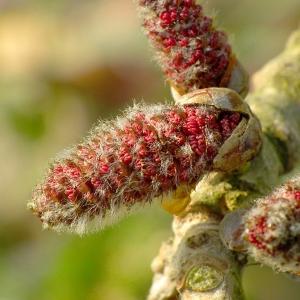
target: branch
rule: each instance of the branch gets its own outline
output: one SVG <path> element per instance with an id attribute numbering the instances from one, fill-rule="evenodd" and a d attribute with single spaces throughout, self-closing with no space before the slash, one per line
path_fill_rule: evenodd
<path id="1" fill-rule="evenodd" d="M 300 74 L 300 30 L 292 35 L 283 53 L 267 65 L 254 76 L 255 90 L 246 100 L 262 123 L 263 131 L 263 147 L 258 156 L 245 168 L 233 176 L 219 173 L 212 173 L 204 176 L 191 195 L 190 205 L 175 218 L 173 226 L 174 236 L 168 243 L 164 245 L 153 263 L 152 268 L 155 274 L 152 286 L 148 300 L 159 300 L 176 299 L 180 294 L 182 299 L 243 299 L 241 288 L 241 281 L 240 272 L 245 263 L 240 256 L 235 256 L 226 250 L 218 238 L 218 225 L 224 213 L 250 203 L 259 196 L 265 195 L 286 178 L 287 174 L 296 170 L 299 157 L 300 107 L 300 86 L 299 82 Z M 232 234 L 239 224 L 240 219 L 234 213 L 231 218 L 225 218 L 222 224 L 222 234 L 228 245 L 233 239 Z M 233 240 L 235 249 L 240 246 L 237 242 Z M 216 211 L 216 215 L 212 216 L 212 211 Z"/>
<path id="2" fill-rule="evenodd" d="M 188 213 L 183 217 L 174 217 L 173 226 L 174 237 L 163 244 L 158 255 L 154 260 L 152 264 L 152 269 L 155 274 L 152 287 L 147 300 L 155 300 L 178 299 L 179 294 L 182 299 L 205 299 L 209 300 L 228 299 L 242 299 L 241 277 L 240 274 L 243 262 L 238 260 L 230 251 L 225 248 L 219 238 L 218 225 L 220 221 L 219 217 L 203 209 Z"/>

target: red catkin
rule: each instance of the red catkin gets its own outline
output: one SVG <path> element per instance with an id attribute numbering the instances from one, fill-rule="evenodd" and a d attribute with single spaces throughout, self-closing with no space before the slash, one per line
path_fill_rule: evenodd
<path id="1" fill-rule="evenodd" d="M 212 106 L 194 104 L 182 106 L 176 105 L 158 105 L 147 107 L 141 105 L 130 108 L 123 117 L 112 121 L 102 122 L 94 129 L 86 140 L 65 153 L 62 157 L 53 162 L 44 180 L 35 190 L 31 207 L 45 225 L 59 230 L 63 229 L 80 232 L 85 232 L 88 224 L 92 224 L 93 229 L 104 226 L 108 222 L 123 211 L 127 212 L 137 205 L 143 206 L 154 198 L 173 191 L 181 184 L 194 184 L 204 172 L 212 169 L 213 160 L 222 145 L 239 123 L 241 119 L 240 113 L 220 110 Z"/>
<path id="2" fill-rule="evenodd" d="M 247 244 L 247 250 L 256 260 L 272 267 L 276 270 L 296 274 L 300 274 L 300 199 L 300 176 L 287 183 L 267 197 L 258 201 L 245 215 L 243 219 L 244 232 L 243 237 Z"/>
<path id="3" fill-rule="evenodd" d="M 157 53 L 157 59 L 164 72 L 166 77 L 171 83 L 174 86 L 180 90 L 187 91 L 209 87 L 219 87 L 230 63 L 232 56 L 232 51 L 224 32 L 216 30 L 210 17 L 205 16 L 201 5 L 197 4 L 195 0 L 137 0 L 138 6 L 140 10 L 144 29 L 154 48 Z"/>

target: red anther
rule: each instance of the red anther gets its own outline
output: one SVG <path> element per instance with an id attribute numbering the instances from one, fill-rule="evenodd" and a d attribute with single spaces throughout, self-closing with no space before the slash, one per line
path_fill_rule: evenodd
<path id="1" fill-rule="evenodd" d="M 263 243 L 259 241 L 256 235 L 256 233 L 251 231 L 248 236 L 248 240 L 251 244 L 255 245 L 258 249 L 265 250 L 266 248 L 266 247 Z"/>
<path id="2" fill-rule="evenodd" d="M 179 15 L 181 20 L 183 21 L 189 18 L 189 9 L 186 7 L 184 7 L 180 13 Z"/>
<path id="3" fill-rule="evenodd" d="M 150 144 L 156 141 L 157 139 L 155 132 L 149 130 L 149 132 L 148 130 L 144 136 L 144 141 L 149 144 Z"/>
<path id="4" fill-rule="evenodd" d="M 95 189 L 96 189 L 101 186 L 101 181 L 97 178 L 93 177 L 92 179 L 91 177 L 91 183 Z"/>
<path id="5" fill-rule="evenodd" d="M 194 117 L 193 116 L 189 118 L 186 123 L 186 127 L 185 127 L 186 129 L 188 134 L 195 134 L 199 133 L 199 131 L 198 120 Z"/>
<path id="6" fill-rule="evenodd" d="M 261 217 L 257 220 L 256 224 L 256 228 L 255 229 L 257 234 L 264 234 L 266 230 L 266 219 L 265 217 Z"/>
<path id="7" fill-rule="evenodd" d="M 138 134 L 142 131 L 143 127 L 141 121 L 137 121 L 139 122 L 134 122 L 132 126 L 133 131 Z"/>
<path id="8" fill-rule="evenodd" d="M 64 171 L 63 167 L 60 165 L 59 165 L 55 167 L 53 171 L 55 173 L 53 174 L 59 175 L 63 173 Z"/>
<path id="9" fill-rule="evenodd" d="M 68 165 L 66 168 L 65 172 L 69 174 L 71 175 L 69 176 L 73 179 L 76 179 L 80 177 L 81 175 L 80 170 L 77 166 L 73 165 Z"/>
<path id="10" fill-rule="evenodd" d="M 300 190 L 295 190 L 293 193 L 294 198 L 298 201 L 300 201 Z"/>
<path id="11" fill-rule="evenodd" d="M 146 157 L 148 154 L 148 153 L 147 149 L 143 146 L 138 150 L 138 156 L 142 158 Z"/>
<path id="12" fill-rule="evenodd" d="M 202 50 L 198 49 L 196 49 L 193 54 L 193 58 L 196 60 L 198 60 L 204 56 Z"/>
<path id="13" fill-rule="evenodd" d="M 188 30 L 186 28 L 182 28 L 180 31 L 179 35 L 185 38 L 188 38 L 189 37 Z"/>
<path id="14" fill-rule="evenodd" d="M 210 128 L 218 128 L 219 126 L 218 122 L 217 124 L 217 120 L 216 116 L 212 115 L 208 115 L 206 118 L 206 120 Z"/>
<path id="15" fill-rule="evenodd" d="M 170 111 L 168 114 L 168 119 L 171 123 L 179 125 L 177 124 L 180 124 L 181 120 L 181 118 L 179 114 L 173 111 Z"/>
<path id="16" fill-rule="evenodd" d="M 162 25 L 170 25 L 172 22 L 171 16 L 169 12 L 167 11 L 165 11 L 160 14 L 160 18 L 162 22 Z"/>
<path id="17" fill-rule="evenodd" d="M 230 134 L 231 128 L 229 120 L 227 118 L 223 118 L 220 123 L 223 136 L 225 137 L 229 135 L 227 134 Z"/>
<path id="18" fill-rule="evenodd" d="M 124 141 L 127 146 L 130 147 L 134 146 L 136 143 L 136 135 L 133 133 L 131 133 L 130 130 L 126 136 Z"/>
<path id="19" fill-rule="evenodd" d="M 76 178 L 80 177 L 81 174 L 80 173 L 78 170 L 71 170 L 70 175 L 71 173 L 71 177 Z"/>
<path id="20" fill-rule="evenodd" d="M 232 114 L 229 118 L 231 122 L 232 125 L 236 125 L 239 121 L 240 123 L 240 117 L 241 117 L 239 113 L 236 112 Z"/>
<path id="21" fill-rule="evenodd" d="M 177 172 L 177 170 L 175 164 L 171 164 L 168 168 L 167 172 L 167 176 L 172 177 L 176 176 Z"/>
<path id="22" fill-rule="evenodd" d="M 185 47 L 189 44 L 189 40 L 186 38 L 181 39 L 179 42 L 178 42 L 181 47 Z"/>
<path id="23" fill-rule="evenodd" d="M 204 58 L 202 51 L 198 49 L 193 52 L 191 57 L 188 63 L 190 64 L 188 65 L 192 65 L 194 64 L 200 59 L 204 60 L 203 59 L 203 56 Z"/>
<path id="24" fill-rule="evenodd" d="M 171 47 L 176 45 L 176 41 L 175 38 L 170 37 L 168 38 L 163 41 L 164 46 L 167 47 Z"/>
<path id="25" fill-rule="evenodd" d="M 192 38 L 197 36 L 198 32 L 197 28 L 195 27 L 197 26 L 193 26 L 187 30 L 188 36 Z"/>
<path id="26" fill-rule="evenodd" d="M 109 171 L 109 166 L 106 164 L 101 164 L 100 168 L 100 172 L 103 174 L 107 174 Z"/>
<path id="27" fill-rule="evenodd" d="M 132 158 L 130 154 L 129 153 L 125 153 L 121 158 L 121 161 L 125 164 L 129 165 L 132 161 Z"/>
<path id="28" fill-rule="evenodd" d="M 155 162 L 156 166 L 157 165 L 161 163 L 161 159 L 159 155 L 159 153 L 153 153 L 152 157 L 154 162 Z"/>
<path id="29" fill-rule="evenodd" d="M 141 170 L 143 168 L 144 164 L 143 159 L 137 158 L 135 161 L 134 167 L 138 170 Z"/>
<path id="30" fill-rule="evenodd" d="M 73 202 L 76 200 L 76 190 L 72 187 L 67 187 L 65 191 L 65 193 L 68 199 Z"/>
<path id="31" fill-rule="evenodd" d="M 177 19 L 177 13 L 176 9 L 174 9 L 170 11 L 170 16 L 171 22 L 175 22 Z"/>

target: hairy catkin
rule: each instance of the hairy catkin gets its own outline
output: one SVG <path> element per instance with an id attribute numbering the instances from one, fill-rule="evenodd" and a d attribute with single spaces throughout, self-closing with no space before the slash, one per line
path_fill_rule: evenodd
<path id="1" fill-rule="evenodd" d="M 270 266 L 278 271 L 287 272 L 300 275 L 300 175 L 285 184 L 270 195 L 265 198 L 258 201 L 250 210 L 246 212 L 242 220 L 243 232 L 242 237 L 246 243 L 246 248 L 251 256 L 257 261 Z"/>
<path id="2" fill-rule="evenodd" d="M 217 109 L 214 106 L 195 104 L 193 105 L 159 105 L 149 106 L 137 105 L 127 111 L 123 117 L 110 121 L 100 123 L 91 133 L 85 141 L 66 152 L 53 162 L 43 181 L 36 189 L 30 206 L 46 227 L 51 227 L 57 230 L 67 230 L 82 233 L 90 229 L 94 230 L 104 226 L 122 213 L 151 202 L 153 198 L 172 192 L 179 186 L 183 184 L 193 184 L 205 172 L 212 169 L 213 160 L 222 145 L 239 123 L 242 117 L 241 113 Z"/>
<path id="3" fill-rule="evenodd" d="M 157 54 L 157 59 L 164 72 L 166 77 L 176 89 L 182 92 L 192 91 L 198 89 L 210 87 L 227 86 L 228 82 L 225 75 L 231 64 L 234 64 L 234 58 L 227 37 L 225 33 L 216 29 L 211 18 L 204 15 L 203 10 L 201 5 L 197 4 L 195 0 L 136 0 L 140 13 L 145 31 Z"/>

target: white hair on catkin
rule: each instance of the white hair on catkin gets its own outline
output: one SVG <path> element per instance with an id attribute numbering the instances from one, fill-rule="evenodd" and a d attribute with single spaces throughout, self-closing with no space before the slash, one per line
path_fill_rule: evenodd
<path id="1" fill-rule="evenodd" d="M 121 218 L 121 216 L 151 203 L 153 199 L 175 191 L 181 185 L 188 186 L 195 183 L 204 173 L 211 170 L 213 161 L 219 149 L 242 119 L 239 113 L 219 110 L 213 106 L 203 105 L 174 105 L 162 104 L 147 106 L 143 104 L 136 104 L 125 112 L 123 116 L 110 121 L 100 121 L 83 142 L 57 156 L 47 173 L 43 182 L 35 189 L 32 202 L 30 206 L 46 227 L 50 227 L 59 231 L 74 231 L 80 234 L 101 229 Z"/>

